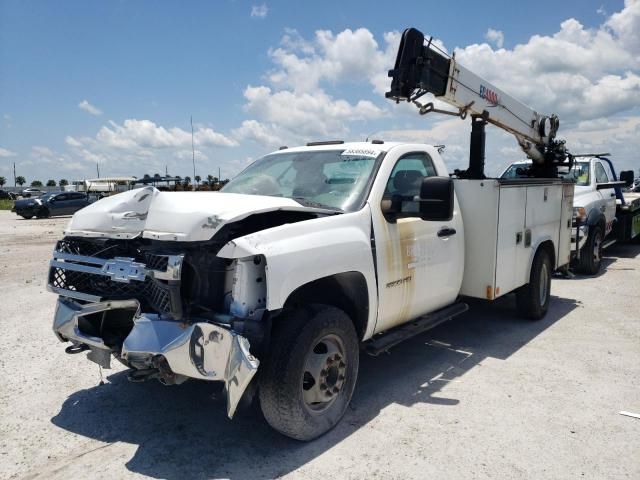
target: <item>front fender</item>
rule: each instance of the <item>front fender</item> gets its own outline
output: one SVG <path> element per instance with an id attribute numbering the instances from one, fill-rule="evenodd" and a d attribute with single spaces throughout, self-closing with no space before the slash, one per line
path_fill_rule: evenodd
<path id="1" fill-rule="evenodd" d="M 292 292 L 304 285 L 322 278 L 346 272 L 360 272 L 366 280 L 369 299 L 369 315 L 366 331 L 374 325 L 377 300 L 375 272 L 370 238 L 371 226 L 369 207 L 365 206 L 361 211 L 324 217 L 276 227 L 232 240 L 219 251 L 218 256 L 223 258 L 236 259 L 259 255 L 263 256 L 266 261 L 267 294 L 266 307 L 271 311 L 281 309 Z"/>

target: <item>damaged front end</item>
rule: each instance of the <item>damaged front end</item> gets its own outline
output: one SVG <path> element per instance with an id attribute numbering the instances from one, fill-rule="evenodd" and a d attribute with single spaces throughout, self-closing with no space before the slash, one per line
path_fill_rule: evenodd
<path id="1" fill-rule="evenodd" d="M 247 306 L 245 302 L 233 298 L 234 284 L 246 288 L 246 267 L 241 267 L 243 279 L 236 279 L 236 263 L 215 257 L 220 244 L 192 245 L 188 247 L 140 239 L 118 240 L 66 238 L 57 244 L 49 270 L 49 290 L 59 295 L 53 327 L 56 336 L 63 342 L 71 342 L 68 353 L 87 351 L 89 360 L 109 369 L 112 355 L 132 369 L 128 379 L 138 381 L 154 378 L 168 385 L 181 383 L 189 378 L 224 382 L 227 399 L 227 414 L 233 416 L 240 400 L 258 369 L 259 361 L 250 351 L 250 335 L 244 335 L 247 324 L 261 322 L 263 314 L 264 290 L 254 291 L 262 305 Z M 257 275 L 262 276 L 257 282 L 264 289 L 264 264 L 250 262 Z M 242 319 L 236 312 L 243 311 Z"/>

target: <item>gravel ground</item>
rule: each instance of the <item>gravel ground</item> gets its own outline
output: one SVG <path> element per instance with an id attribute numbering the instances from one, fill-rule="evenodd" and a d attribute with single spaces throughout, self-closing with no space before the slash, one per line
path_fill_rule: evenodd
<path id="1" fill-rule="evenodd" d="M 46 291 L 46 271 L 54 241 L 60 237 L 68 218 L 25 221 L 8 212 L 0 211 L 0 271 L 2 315 L 0 321 L 0 478 L 220 478 L 454 478 L 640 478 L 640 420 L 620 415 L 621 410 L 640 412 L 640 244 L 615 246 L 607 252 L 605 273 L 597 277 L 554 280 L 550 313 L 540 322 L 526 322 L 514 316 L 512 297 L 489 305 L 478 302 L 461 318 L 409 341 L 380 358 L 362 357 L 359 381 L 350 410 L 337 428 L 318 440 L 303 445 L 272 432 L 255 411 L 246 412 L 232 421 L 226 419 L 224 399 L 214 384 L 190 382 L 178 387 L 129 383 L 120 364 L 104 372 L 105 385 L 100 385 L 100 370 L 81 355 L 69 356 L 50 330 L 56 296 Z"/>

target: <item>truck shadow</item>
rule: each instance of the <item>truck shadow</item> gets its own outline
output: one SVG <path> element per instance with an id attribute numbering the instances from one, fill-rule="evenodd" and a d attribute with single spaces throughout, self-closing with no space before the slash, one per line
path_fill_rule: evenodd
<path id="1" fill-rule="evenodd" d="M 204 382 L 189 382 L 177 388 L 166 388 L 157 383 L 129 384 L 124 371 L 110 375 L 109 383 L 73 393 L 64 403 L 51 423 L 68 431 L 107 443 L 124 442 L 138 446 L 136 453 L 125 463 L 128 470 L 155 478 L 173 479 L 222 477 L 235 478 L 275 478 L 299 468 L 328 450 L 372 420 L 387 406 L 394 403 L 409 406 L 422 402 L 435 404 L 442 408 L 454 408 L 460 400 L 446 397 L 441 390 L 450 381 L 464 381 L 463 375 L 489 357 L 505 360 L 576 307 L 575 300 L 553 297 L 550 310 L 542 321 L 531 322 L 517 318 L 513 313 L 514 298 L 507 296 L 489 305 L 475 300 L 469 311 L 457 319 L 407 341 L 386 354 L 375 358 L 362 354 L 358 384 L 350 408 L 341 423 L 326 435 L 310 443 L 303 443 L 288 439 L 271 430 L 255 408 L 237 415 L 233 421 L 227 419 L 224 399 L 218 386 Z"/>

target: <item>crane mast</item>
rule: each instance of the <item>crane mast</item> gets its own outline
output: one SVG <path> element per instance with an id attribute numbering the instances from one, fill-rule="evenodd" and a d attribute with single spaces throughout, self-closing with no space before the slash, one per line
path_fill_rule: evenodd
<path id="1" fill-rule="evenodd" d="M 435 112 L 458 116 L 464 119 L 471 114 L 472 122 L 469 167 L 466 171 L 456 171 L 457 175 L 464 178 L 484 178 L 485 136 L 485 124 L 490 123 L 514 135 L 523 151 L 533 161 L 531 177 L 555 177 L 559 166 L 570 166 L 572 158 L 565 149 L 565 142 L 555 138 L 560 122 L 556 115 L 544 116 L 462 66 L 452 57 L 442 51 L 429 39 L 426 45 L 423 33 L 413 28 L 404 30 L 398 51 L 394 68 L 388 73 L 392 79 L 390 91 L 386 93 L 386 97 L 396 101 L 407 101 L 417 105 L 420 115 Z M 432 102 L 422 103 L 418 100 L 428 93 L 456 108 L 456 112 L 436 108 Z"/>

